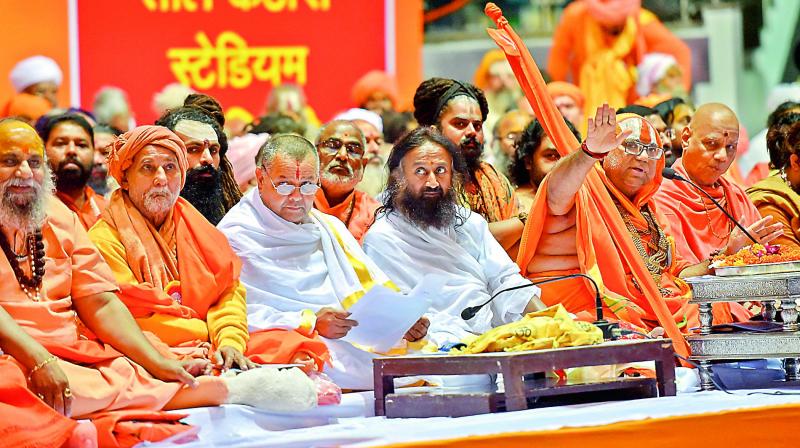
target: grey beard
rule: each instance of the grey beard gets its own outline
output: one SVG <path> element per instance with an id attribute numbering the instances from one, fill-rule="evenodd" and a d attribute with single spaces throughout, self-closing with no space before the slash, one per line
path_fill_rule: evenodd
<path id="1" fill-rule="evenodd" d="M 20 205 L 18 200 L 23 200 L 22 195 L 7 192 L 8 186 L 20 186 L 20 182 L 14 179 L 7 181 L 0 186 L 0 222 L 4 225 L 22 232 L 29 233 L 41 228 L 47 215 L 46 205 L 49 200 L 53 200 L 54 183 L 49 171 L 46 169 L 42 186 L 33 181 L 34 192 L 31 199 Z"/>

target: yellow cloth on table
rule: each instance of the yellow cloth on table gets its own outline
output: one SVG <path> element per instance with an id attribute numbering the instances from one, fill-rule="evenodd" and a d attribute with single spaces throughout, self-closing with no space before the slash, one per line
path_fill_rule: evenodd
<path id="1" fill-rule="evenodd" d="M 546 309 L 528 314 L 518 321 L 500 326 L 492 329 L 468 343 L 464 349 L 450 351 L 454 354 L 472 354 L 488 352 L 507 352 L 558 348 L 597 344 L 603 341 L 602 330 L 590 323 L 573 320 L 562 304 L 557 304 Z"/>

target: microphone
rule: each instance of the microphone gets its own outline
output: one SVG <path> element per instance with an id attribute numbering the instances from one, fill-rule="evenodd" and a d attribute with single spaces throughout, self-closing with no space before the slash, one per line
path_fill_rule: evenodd
<path id="1" fill-rule="evenodd" d="M 749 233 L 734 217 L 729 214 L 727 210 L 713 198 L 710 194 L 690 180 L 677 173 L 673 168 L 665 167 L 662 171 L 662 176 L 665 178 L 677 181 L 685 182 L 689 184 L 699 191 L 709 199 L 710 199 L 715 206 L 719 208 L 728 219 L 734 224 L 755 244 L 760 244 L 760 242 Z"/>
<path id="2" fill-rule="evenodd" d="M 595 291 L 596 321 L 592 323 L 597 326 L 602 330 L 604 339 L 609 340 L 614 340 L 618 338 L 619 334 L 619 328 L 618 324 L 609 322 L 604 319 L 603 312 L 603 304 L 599 288 L 594 279 L 587 275 L 582 273 L 576 273 L 542 280 L 523 285 L 512 287 L 499 291 L 482 304 L 468 307 L 462 310 L 461 315 L 462 319 L 466 321 L 472 319 L 481 309 L 503 293 L 526 288 L 534 286 L 568 279 L 581 277 L 586 279 L 592 284 Z"/>

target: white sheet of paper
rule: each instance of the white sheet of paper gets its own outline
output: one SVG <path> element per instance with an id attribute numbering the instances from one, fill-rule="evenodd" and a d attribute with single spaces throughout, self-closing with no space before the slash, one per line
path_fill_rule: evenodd
<path id="1" fill-rule="evenodd" d="M 431 299 L 435 294 L 439 294 L 446 280 L 439 276 L 429 275 L 424 277 L 416 287 L 407 295 L 393 291 L 380 285 L 375 286 L 348 310 L 351 314 L 348 318 L 358 321 L 358 326 L 352 328 L 342 340 L 369 347 L 376 352 L 386 352 L 398 343 L 415 322 L 427 312 L 431 304 Z"/>

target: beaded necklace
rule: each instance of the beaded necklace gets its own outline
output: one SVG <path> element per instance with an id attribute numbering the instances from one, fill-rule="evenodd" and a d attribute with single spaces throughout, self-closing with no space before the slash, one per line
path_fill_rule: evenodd
<path id="1" fill-rule="evenodd" d="M 27 256 L 18 256 L 13 250 L 4 233 L 0 239 L 0 245 L 10 265 L 21 288 L 28 298 L 37 302 L 41 300 L 41 290 L 42 282 L 45 272 L 45 263 L 44 259 L 45 255 L 43 239 L 41 231 L 42 230 L 38 229 L 31 234 L 27 234 L 25 238 L 27 246 Z M 30 265 L 31 276 L 26 276 L 20 264 L 20 260 L 27 259 Z"/>

